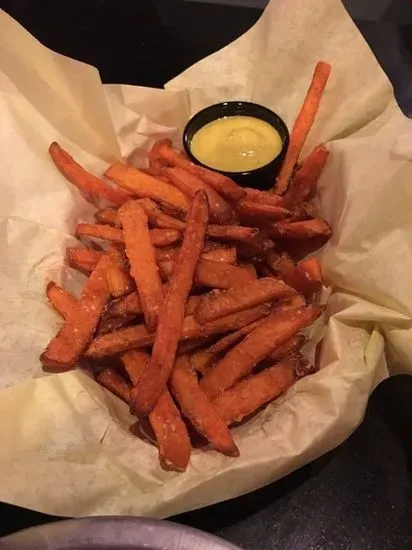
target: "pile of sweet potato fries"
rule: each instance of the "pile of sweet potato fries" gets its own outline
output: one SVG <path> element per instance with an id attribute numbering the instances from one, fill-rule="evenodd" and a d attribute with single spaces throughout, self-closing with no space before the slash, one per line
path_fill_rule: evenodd
<path id="1" fill-rule="evenodd" d="M 89 367 L 99 383 L 129 404 L 131 412 L 149 422 L 158 447 L 161 465 L 166 469 L 184 471 L 188 465 L 192 447 L 191 434 L 201 435 L 214 450 L 230 456 L 239 455 L 230 427 L 248 418 L 288 389 L 298 379 L 314 370 L 300 352 L 305 340 L 300 331 L 314 322 L 323 311 L 316 303 L 316 297 L 323 285 L 319 263 L 315 257 L 302 259 L 325 243 L 332 234 L 328 223 L 317 216 L 312 202 L 317 182 L 328 157 L 327 149 L 321 144 L 299 165 L 298 160 L 305 139 L 313 123 L 331 67 L 321 61 L 316 67 L 311 85 L 291 133 L 290 147 L 273 193 L 240 187 L 227 177 L 192 163 L 167 140 L 155 142 L 148 156 L 148 168 L 138 168 L 126 163 L 110 165 L 103 180 L 87 172 L 55 142 L 48 150 L 57 168 L 90 202 L 101 206 L 101 200 L 112 205 L 96 211 L 94 224 L 79 223 L 75 236 L 91 245 L 67 248 L 67 264 L 88 276 L 79 299 L 52 281 L 47 286 L 47 299 L 65 321 L 40 357 L 45 371 L 59 373 L 80 365 Z M 97 246 L 92 239 L 107 241 L 107 246 Z"/>

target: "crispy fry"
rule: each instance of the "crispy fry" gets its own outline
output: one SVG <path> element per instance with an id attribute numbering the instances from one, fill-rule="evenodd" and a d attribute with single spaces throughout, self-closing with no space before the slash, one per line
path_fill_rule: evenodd
<path id="1" fill-rule="evenodd" d="M 189 206 L 189 202 L 186 196 L 182 192 L 171 185 L 126 164 L 117 163 L 109 167 L 105 174 L 107 178 L 113 181 L 121 187 L 126 189 L 139 197 L 147 197 L 168 205 L 183 213 L 187 213 Z"/>
<path id="2" fill-rule="evenodd" d="M 291 134 L 288 150 L 275 186 L 275 192 L 281 196 L 286 190 L 303 146 L 315 119 L 325 87 L 331 71 L 331 67 L 328 63 L 322 62 L 318 62 L 314 70 L 312 81 L 308 90 L 303 104 L 294 124 Z"/>
<path id="3" fill-rule="evenodd" d="M 261 191 L 256 189 L 250 188 L 244 188 L 246 195 L 245 199 L 249 201 L 256 203 L 267 205 L 283 207 L 285 206 L 283 197 L 279 196 L 272 192 L 265 191 Z"/>
<path id="4" fill-rule="evenodd" d="M 150 355 L 147 351 L 141 350 L 133 350 L 124 353 L 121 357 L 121 360 L 130 379 L 133 386 L 134 386 L 139 382 L 144 371 L 148 368 L 150 360 Z"/>
<path id="5" fill-rule="evenodd" d="M 186 427 L 182 419 L 179 411 L 170 395 L 169 391 L 165 388 L 160 395 L 153 409 L 149 414 L 149 421 L 155 433 L 159 449 L 159 457 L 161 465 L 165 470 L 169 470 L 181 472 L 185 471 L 190 459 L 191 447 L 190 438 Z"/>
<path id="6" fill-rule="evenodd" d="M 118 219 L 118 208 L 106 208 L 101 210 L 100 210 L 95 213 L 95 218 L 99 225 L 100 224 L 111 225 L 111 226 L 120 227 L 120 223 Z"/>
<path id="7" fill-rule="evenodd" d="M 295 265 L 293 261 L 287 253 L 283 252 L 279 254 L 276 251 L 272 250 L 267 253 L 266 260 L 268 264 L 286 284 L 290 286 L 307 297 L 309 297 L 320 290 L 322 286 L 322 281 L 311 277 L 309 272 L 305 271 L 303 267 Z"/>
<path id="8" fill-rule="evenodd" d="M 292 217 L 292 212 L 282 206 L 275 206 L 243 199 L 237 203 L 237 209 L 241 222 L 260 224 L 265 221 L 277 221 Z"/>
<path id="9" fill-rule="evenodd" d="M 76 229 L 76 237 L 80 238 L 84 236 L 97 238 L 110 241 L 114 243 L 120 244 L 124 243 L 124 237 L 123 232 L 120 228 L 116 228 L 108 225 L 106 225 L 79 223 Z M 181 236 L 180 232 L 174 229 L 151 229 L 149 233 L 153 246 L 168 246 L 180 240 Z"/>
<path id="10" fill-rule="evenodd" d="M 133 280 L 127 272 L 123 270 L 117 265 L 113 265 L 107 272 L 107 282 L 110 294 L 114 297 L 118 298 L 125 295 L 131 293 L 135 289 L 135 285 Z"/>
<path id="11" fill-rule="evenodd" d="M 113 188 L 100 179 L 84 170 L 58 143 L 54 142 L 49 146 L 49 153 L 54 163 L 58 169 L 65 177 L 69 181 L 79 189 L 86 198 L 92 198 L 94 203 L 96 199 L 104 199 L 116 205 L 120 205 L 130 198 L 129 194 L 122 190 Z"/>
<path id="12" fill-rule="evenodd" d="M 296 173 L 283 197 L 285 206 L 290 208 L 314 197 L 316 189 L 316 185 L 329 156 L 329 152 L 323 144 L 320 144 L 312 151 L 304 161 L 300 169 Z"/>
<path id="13" fill-rule="evenodd" d="M 237 252 L 235 247 L 221 247 L 211 250 L 202 252 L 201 257 L 204 260 L 222 263 L 236 264 L 237 258 Z"/>
<path id="14" fill-rule="evenodd" d="M 210 351 L 210 347 L 206 349 L 202 349 L 198 350 L 190 355 L 190 363 L 192 368 L 197 372 L 204 375 L 208 368 L 210 368 L 219 356 L 219 354 L 214 352 Z"/>
<path id="15" fill-rule="evenodd" d="M 299 362 L 299 358 L 291 357 L 282 362 L 270 367 L 255 375 L 245 379 L 216 397 L 213 402 L 219 414 L 225 421 L 229 425 L 240 421 L 271 401 L 275 399 L 293 385 L 297 378 L 295 373 L 295 369 Z"/>
<path id="16" fill-rule="evenodd" d="M 316 281 L 322 282 L 322 277 L 321 266 L 319 260 L 314 257 L 309 258 L 299 262 L 298 266 L 306 272 L 310 277 L 312 279 Z"/>
<path id="17" fill-rule="evenodd" d="M 295 221 L 308 220 L 314 218 L 316 218 L 317 214 L 316 209 L 312 203 L 308 202 L 302 202 L 293 208 L 293 215 L 290 221 Z"/>
<path id="18" fill-rule="evenodd" d="M 143 208 L 138 201 L 129 201 L 120 209 L 119 214 L 120 220 L 122 224 L 126 249 L 126 253 L 129 259 L 131 268 L 131 274 L 136 283 L 145 322 L 149 332 L 156 329 L 160 308 L 163 302 L 163 290 L 158 268 L 155 259 L 155 254 L 148 227 L 148 218 Z"/>
<path id="19" fill-rule="evenodd" d="M 223 240 L 246 242 L 253 241 L 260 233 L 259 229 L 250 227 L 239 226 L 229 225 L 224 226 L 214 225 L 209 225 L 207 232 L 207 235 L 212 238 Z"/>
<path id="20" fill-rule="evenodd" d="M 196 271 L 195 278 L 195 282 L 203 286 L 221 289 L 227 289 L 253 280 L 257 277 L 246 268 L 224 263 L 220 263 L 212 261 L 207 261 L 203 259 L 199 261 Z"/>
<path id="21" fill-rule="evenodd" d="M 277 348 L 268 358 L 268 361 L 275 362 L 280 361 L 287 357 L 300 351 L 305 342 L 305 337 L 302 335 L 296 335 Z"/>
<path id="22" fill-rule="evenodd" d="M 110 333 L 124 327 L 134 321 L 136 316 L 130 314 L 126 316 L 108 317 L 105 313 L 99 323 L 95 333 L 96 337 Z"/>
<path id="23" fill-rule="evenodd" d="M 173 367 L 177 346 L 182 333 L 185 307 L 193 282 L 194 275 L 201 251 L 204 245 L 204 241 L 208 220 L 208 206 L 207 197 L 204 191 L 198 191 L 195 196 L 188 217 L 187 227 L 185 231 L 183 241 L 169 285 L 161 311 L 149 368 L 143 375 L 142 379 L 132 392 L 132 409 L 143 415 L 151 411 L 155 405 L 157 400 L 165 387 Z"/>
<path id="24" fill-rule="evenodd" d="M 51 340 L 46 349 L 40 356 L 44 369 L 50 372 L 63 372 L 74 367 L 88 344 L 99 321 L 101 315 L 110 297 L 107 285 L 106 277 L 107 271 L 112 263 L 109 256 L 103 255 L 85 285 L 77 307 L 65 322 L 56 336 Z"/>
<path id="25" fill-rule="evenodd" d="M 123 400 L 127 403 L 129 402 L 130 398 L 131 387 L 122 377 L 116 370 L 110 367 L 105 367 L 96 375 L 96 379 L 98 383 L 104 387 L 112 393 Z"/>
<path id="26" fill-rule="evenodd" d="M 203 324 L 217 318 L 249 308 L 259 304 L 272 301 L 278 299 L 286 298 L 295 294 L 295 290 L 284 283 L 283 281 L 272 278 L 262 278 L 244 284 L 238 285 L 227 290 L 213 291 L 203 296 L 194 314 L 196 320 L 201 324 Z"/>
<path id="27" fill-rule="evenodd" d="M 155 145 L 153 151 L 155 151 L 157 159 L 164 160 L 169 165 L 181 168 L 194 175 L 200 178 L 224 197 L 231 201 L 236 201 L 242 198 L 245 194 L 244 190 L 235 183 L 229 178 L 223 175 L 193 163 L 178 151 L 172 148 L 171 140 L 163 140 Z"/>
<path id="28" fill-rule="evenodd" d="M 108 317 L 125 317 L 129 315 L 138 315 L 142 313 L 142 310 L 139 297 L 137 292 L 131 292 L 131 293 L 123 297 L 119 300 L 111 302 L 108 306 L 106 313 Z"/>
<path id="29" fill-rule="evenodd" d="M 193 198 L 196 192 L 201 189 L 205 191 L 207 195 L 210 211 L 210 217 L 211 221 L 221 224 L 229 222 L 233 219 L 233 212 L 230 204 L 219 195 L 211 186 L 206 183 L 199 177 L 181 168 L 175 166 L 163 168 L 162 172 L 172 184 L 182 191 L 186 196 Z"/>
<path id="30" fill-rule="evenodd" d="M 160 228 L 169 229 L 175 229 L 183 232 L 186 227 L 186 223 L 176 218 L 164 213 L 158 206 L 155 201 L 148 198 L 140 199 L 142 205 L 145 210 L 151 224 L 156 227 Z"/>
<path id="31" fill-rule="evenodd" d="M 97 264 L 104 253 L 96 251 L 83 247 L 70 247 L 66 249 L 66 261 L 69 266 L 87 275 L 89 275 L 97 265 Z"/>
<path id="32" fill-rule="evenodd" d="M 233 332 L 223 337 L 209 347 L 210 352 L 218 354 L 226 351 L 235 344 L 239 342 L 242 338 L 260 325 L 264 321 L 264 317 L 263 319 L 259 319 L 249 324 L 244 326 Z"/>
<path id="33" fill-rule="evenodd" d="M 221 360 L 208 370 L 201 382 L 201 385 L 209 399 L 213 399 L 250 373 L 257 364 L 274 352 L 276 348 L 288 340 L 299 331 L 313 322 L 321 313 L 322 309 L 313 307 L 304 307 L 294 311 L 273 314 L 257 328 L 246 336 L 241 342 L 226 354 Z"/>
<path id="34" fill-rule="evenodd" d="M 272 232 L 270 236 L 280 239 L 310 239 L 321 236 L 327 238 L 329 238 L 331 234 L 331 229 L 328 223 L 324 219 L 318 218 L 309 220 L 293 222 L 285 221 L 276 222 L 272 227 Z"/>
<path id="35" fill-rule="evenodd" d="M 177 359 L 171 375 L 170 382 L 172 390 L 181 408 L 182 412 L 190 421 L 199 433 L 203 435 L 212 445 L 216 450 L 227 456 L 239 456 L 239 452 L 228 429 L 226 424 L 219 415 L 200 387 L 196 375 L 192 370 L 187 356 L 182 356 Z"/>
<path id="36" fill-rule="evenodd" d="M 195 320 L 193 316 L 189 316 L 184 319 L 181 341 L 185 341 L 201 337 L 206 339 L 210 336 L 227 333 L 233 330 L 237 330 L 269 314 L 271 309 L 270 305 L 264 304 L 259 306 L 217 319 L 209 323 L 200 326 Z M 148 332 L 144 325 L 138 325 L 121 329 L 113 333 L 96 337 L 91 343 L 85 355 L 91 358 L 100 358 L 118 354 L 133 349 L 137 349 L 147 347 L 153 344 L 154 338 L 154 334 Z"/>
<path id="37" fill-rule="evenodd" d="M 76 298 L 69 292 L 52 281 L 47 284 L 46 291 L 46 295 L 50 304 L 53 308 L 59 315 L 65 319 L 67 319 L 73 310 L 76 306 L 78 302 Z"/>

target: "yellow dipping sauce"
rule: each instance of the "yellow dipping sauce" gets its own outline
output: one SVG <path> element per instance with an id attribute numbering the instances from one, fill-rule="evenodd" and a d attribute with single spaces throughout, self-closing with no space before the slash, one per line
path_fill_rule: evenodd
<path id="1" fill-rule="evenodd" d="M 277 157 L 282 149 L 282 140 L 277 130 L 267 122 L 251 116 L 235 115 L 214 120 L 198 130 L 192 138 L 190 145 L 191 152 L 201 163 L 217 170 L 229 172 L 245 172 L 265 166 Z"/>

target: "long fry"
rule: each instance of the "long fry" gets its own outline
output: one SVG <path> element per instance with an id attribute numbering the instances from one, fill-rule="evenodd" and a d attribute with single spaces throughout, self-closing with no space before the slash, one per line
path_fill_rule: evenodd
<path id="1" fill-rule="evenodd" d="M 240 382 L 232 388 L 228 389 L 214 399 L 213 403 L 219 414 L 225 421 L 227 425 L 239 422 L 244 418 L 250 415 L 264 405 L 275 399 L 293 385 L 297 378 L 295 373 L 295 369 L 299 363 L 299 358 L 292 357 Z"/>
<path id="2" fill-rule="evenodd" d="M 189 202 L 186 196 L 179 190 L 172 186 L 172 185 L 128 165 L 118 163 L 109 167 L 105 174 L 107 178 L 113 181 L 121 187 L 129 191 L 142 198 L 147 197 L 172 207 L 183 213 L 187 213 L 189 206 Z"/>
<path id="3" fill-rule="evenodd" d="M 74 269 L 76 269 L 87 275 L 96 267 L 103 253 L 88 248 L 82 247 L 68 247 L 66 250 L 66 261 L 68 265 Z"/>
<path id="4" fill-rule="evenodd" d="M 230 432 L 226 424 L 222 419 L 199 385 L 196 374 L 192 370 L 187 356 L 182 356 L 177 359 L 170 378 L 170 382 L 172 390 L 181 408 L 182 412 L 191 422 L 196 429 L 200 433 L 210 442 L 217 451 L 229 456 L 238 456 L 239 452 L 234 442 Z"/>
<path id="5" fill-rule="evenodd" d="M 53 142 L 49 148 L 49 153 L 54 163 L 60 172 L 87 197 L 91 197 L 93 202 L 97 199 L 104 199 L 116 205 L 120 205 L 130 198 L 129 194 L 121 189 L 116 189 L 111 187 L 95 176 L 89 173 L 84 169 L 57 143 Z"/>
<path id="6" fill-rule="evenodd" d="M 331 71 L 331 67 L 328 63 L 322 62 L 318 62 L 315 68 L 310 86 L 308 90 L 303 104 L 294 124 L 291 134 L 288 150 L 275 186 L 275 192 L 281 196 L 286 190 L 303 146 L 309 132 L 314 122 L 327 81 Z"/>
<path id="7" fill-rule="evenodd" d="M 207 195 L 210 211 L 210 217 L 211 221 L 222 224 L 229 222 L 233 219 L 233 212 L 230 204 L 209 185 L 199 177 L 179 167 L 167 167 L 162 170 L 162 174 L 166 176 L 168 180 L 186 195 L 193 198 L 196 192 L 201 189 L 205 191 Z"/>
<path id="8" fill-rule="evenodd" d="M 47 284 L 46 290 L 46 295 L 48 299 L 50 304 L 54 309 L 60 315 L 65 319 L 71 314 L 73 310 L 76 306 L 78 302 L 76 298 L 72 294 L 52 281 Z"/>
<path id="9" fill-rule="evenodd" d="M 100 210 L 95 213 L 95 217 L 96 221 L 100 224 L 104 224 L 111 225 L 116 227 L 120 227 L 120 223 L 118 219 L 118 208 L 106 208 L 101 210 Z"/>
<path id="10" fill-rule="evenodd" d="M 326 239 L 330 237 L 331 233 L 331 229 L 328 223 L 324 220 L 320 218 L 315 219 L 295 222 L 282 221 L 278 222 L 272 226 L 272 234 L 275 238 L 288 239 L 311 239 L 317 237 L 323 237 Z"/>
<path id="11" fill-rule="evenodd" d="M 273 314 L 257 328 L 246 336 L 244 340 L 227 353 L 225 357 L 208 370 L 200 384 L 210 399 L 214 399 L 221 393 L 232 386 L 239 380 L 248 375 L 257 364 L 271 354 L 279 346 L 288 340 L 297 332 L 312 323 L 321 313 L 321 308 L 309 307 L 279 314 Z"/>
<path id="12" fill-rule="evenodd" d="M 103 386 L 118 397 L 125 401 L 128 404 L 130 400 L 131 387 L 122 377 L 116 370 L 110 367 L 104 367 L 96 376 L 96 380 Z"/>
<path id="13" fill-rule="evenodd" d="M 131 293 L 135 289 L 135 285 L 133 280 L 130 276 L 128 272 L 122 269 L 118 265 L 114 265 L 107 271 L 107 281 L 110 294 L 114 297 L 118 298 L 125 295 Z"/>
<path id="14" fill-rule="evenodd" d="M 150 237 L 148 226 L 148 219 L 144 210 L 138 201 L 129 201 L 120 209 L 119 214 L 120 220 L 122 224 L 127 255 L 129 259 L 131 268 L 131 274 L 136 283 L 145 322 L 149 332 L 155 330 L 161 305 L 163 301 L 163 290 L 158 268 L 156 263 L 154 249 Z"/>
<path id="15" fill-rule="evenodd" d="M 243 199 L 237 203 L 237 209 L 241 222 L 250 223 L 255 223 L 260 225 L 263 221 L 276 221 L 288 218 L 292 216 L 292 212 L 282 206 L 277 206 L 259 203 L 252 200 L 245 200 Z"/>
<path id="16" fill-rule="evenodd" d="M 197 263 L 203 246 L 208 220 L 208 208 L 207 197 L 204 191 L 199 191 L 195 196 L 188 217 L 187 226 L 178 258 L 168 288 L 161 311 L 149 368 L 143 375 L 141 380 L 132 392 L 132 409 L 142 415 L 146 414 L 152 410 L 157 400 L 165 387 L 173 367 L 178 342 L 182 334 L 185 305 L 193 283 L 193 279 Z"/>
<path id="17" fill-rule="evenodd" d="M 78 239 L 84 236 L 98 238 L 120 244 L 124 243 L 124 238 L 123 231 L 119 228 L 101 224 L 96 224 L 78 223 L 75 234 Z M 149 231 L 151 240 L 154 246 L 168 246 L 180 240 L 181 236 L 180 231 L 173 229 L 153 229 Z"/>
<path id="18" fill-rule="evenodd" d="M 213 291 L 203 296 L 194 314 L 197 321 L 202 324 L 212 320 L 265 302 L 269 302 L 275 299 L 280 299 L 290 297 L 297 292 L 282 281 L 271 278 L 261 278 L 245 284 L 238 285 L 227 290 L 219 291 Z"/>
<path id="19" fill-rule="evenodd" d="M 148 198 L 144 198 L 139 200 L 145 210 L 151 224 L 156 227 L 160 228 L 169 229 L 176 229 L 183 232 L 186 227 L 186 223 L 176 218 L 164 213 L 158 206 L 155 201 Z"/>
<path id="20" fill-rule="evenodd" d="M 110 258 L 104 254 L 85 285 L 79 302 L 72 315 L 67 318 L 59 332 L 50 342 L 40 358 L 44 368 L 51 372 L 63 372 L 74 367 L 88 344 L 99 321 L 102 312 L 110 297 L 106 279 L 107 271 L 112 264 Z"/>
<path id="21" fill-rule="evenodd" d="M 171 140 L 163 140 L 155 144 L 156 150 L 157 158 L 166 161 L 167 164 L 181 168 L 192 174 L 196 175 L 202 179 L 224 197 L 231 201 L 235 201 L 241 199 L 245 194 L 244 190 L 236 184 L 229 178 L 218 173 L 193 163 L 178 151 L 172 148 Z"/>
<path id="22" fill-rule="evenodd" d="M 154 334 L 148 332 L 145 325 L 139 325 L 124 328 L 112 333 L 96 337 L 85 352 L 85 356 L 96 359 L 118 354 L 129 350 L 147 347 L 153 344 L 154 340 Z M 184 320 L 181 341 L 195 339 L 200 337 L 207 338 L 210 336 L 222 334 L 238 329 L 268 315 L 271 309 L 270 305 L 263 304 L 259 306 L 217 319 L 209 323 L 203 325 L 199 325 L 192 316 L 187 316 Z"/>

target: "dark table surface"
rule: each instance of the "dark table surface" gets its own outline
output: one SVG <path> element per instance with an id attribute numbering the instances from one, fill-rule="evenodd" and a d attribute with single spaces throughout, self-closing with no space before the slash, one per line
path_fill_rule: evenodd
<path id="1" fill-rule="evenodd" d="M 404 375 L 385 381 L 375 391 L 370 401 L 364 422 L 356 432 L 339 448 L 278 482 L 244 497 L 175 518 L 174 520 L 212 532 L 248 550 L 351 549 L 402 550 L 412 548 L 412 377 Z M 174 0 L 106 0 L 58 2 L 54 0 L 0 0 L 0 6 L 18 20 L 43 43 L 54 50 L 97 66 L 104 82 L 137 84 L 158 87 L 193 63 L 238 37 L 257 20 L 261 12 L 256 9 Z M 363 18 L 355 21 L 391 80 L 400 106 L 408 116 L 412 114 L 412 25 L 412 11 L 406 1 L 387 0 L 385 9 L 376 12 L 377 3 L 362 1 L 346 0 L 346 5 Z M 0 537 L 22 528 L 56 520 L 52 517 L 0 503 Z M 364 3 L 371 5 L 369 12 Z"/>

